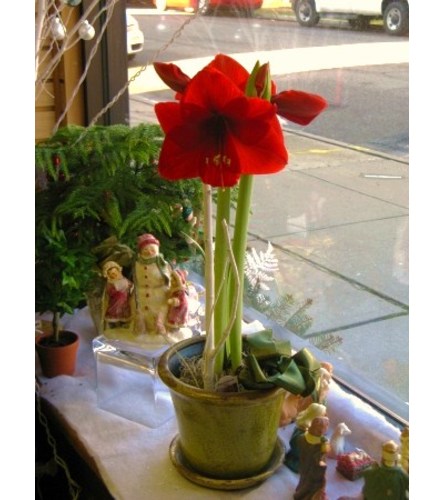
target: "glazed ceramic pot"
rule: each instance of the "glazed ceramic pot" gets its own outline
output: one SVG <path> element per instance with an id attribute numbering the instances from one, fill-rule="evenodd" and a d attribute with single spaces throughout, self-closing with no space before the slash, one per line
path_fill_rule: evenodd
<path id="1" fill-rule="evenodd" d="M 279 440 L 277 436 L 281 408 L 285 393 L 284 389 L 276 388 L 264 390 L 247 390 L 242 392 L 222 393 L 210 392 L 184 383 L 178 378 L 181 359 L 202 355 L 205 337 L 201 336 L 185 340 L 173 345 L 161 356 L 158 366 L 158 372 L 161 379 L 170 390 L 177 420 L 179 433 L 174 442 L 174 453 L 180 453 L 182 462 L 188 470 L 208 478 L 239 481 L 233 484 L 251 486 L 249 481 L 243 483 L 242 479 L 256 477 L 268 469 L 270 463 L 276 453 Z"/>
<path id="2" fill-rule="evenodd" d="M 42 374 L 46 377 L 51 378 L 60 375 L 73 375 L 75 371 L 76 365 L 77 354 L 79 346 L 79 337 L 75 332 L 61 330 L 60 335 L 60 341 L 57 345 L 53 340 L 53 336 L 49 334 L 45 334 L 37 336 L 35 342 L 36 349 L 38 354 L 42 370 Z"/>

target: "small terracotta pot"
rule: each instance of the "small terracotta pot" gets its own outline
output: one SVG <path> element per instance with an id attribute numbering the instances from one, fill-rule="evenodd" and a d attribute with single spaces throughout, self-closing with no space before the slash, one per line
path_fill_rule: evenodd
<path id="1" fill-rule="evenodd" d="M 35 345 L 39 358 L 42 370 L 44 376 L 50 378 L 60 375 L 73 375 L 76 367 L 77 354 L 79 345 L 79 338 L 76 333 L 69 331 L 60 331 L 60 337 L 61 343 L 58 345 L 51 343 L 52 335 L 46 334 L 36 336 Z"/>

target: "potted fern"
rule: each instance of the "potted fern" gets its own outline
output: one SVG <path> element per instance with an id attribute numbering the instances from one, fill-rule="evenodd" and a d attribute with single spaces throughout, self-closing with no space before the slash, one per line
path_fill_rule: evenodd
<path id="1" fill-rule="evenodd" d="M 271 329 L 243 337 L 241 329 L 243 313 L 244 265 L 247 241 L 247 232 L 254 175 L 275 173 L 283 169 L 289 160 L 277 114 L 303 125 L 310 123 L 328 105 L 322 97 L 298 91 L 277 92 L 270 77 L 268 64 L 256 64 L 251 74 L 231 57 L 219 54 L 191 79 L 174 64 L 155 63 L 155 69 L 162 80 L 177 93 L 178 102 L 158 103 L 154 109 L 166 135 L 159 160 L 160 175 L 174 182 L 195 178 L 202 181 L 204 213 L 203 219 L 205 251 L 206 325 L 205 338 L 190 339 L 177 343 L 163 354 L 159 363 L 159 375 L 171 392 L 177 415 L 179 432 L 170 446 L 171 460 L 188 479 L 213 488 L 230 489 L 252 486 L 270 475 L 280 463 L 283 450 L 276 436 L 285 390 L 304 397 L 316 392 L 321 366 L 306 349 L 293 353 L 289 342 L 275 340 Z M 232 236 L 229 232 L 231 209 L 231 192 L 237 190 L 236 210 Z M 217 194 L 215 222 L 212 213 L 212 198 Z"/>

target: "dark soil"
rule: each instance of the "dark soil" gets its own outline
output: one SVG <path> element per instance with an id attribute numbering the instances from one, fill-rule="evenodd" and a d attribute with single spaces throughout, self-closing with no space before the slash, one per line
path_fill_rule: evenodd
<path id="1" fill-rule="evenodd" d="M 39 340 L 39 344 L 46 347 L 60 347 L 65 346 L 71 344 L 75 341 L 77 337 L 73 332 L 67 331 L 60 331 L 58 342 L 54 335 L 48 336 L 44 336 Z"/>

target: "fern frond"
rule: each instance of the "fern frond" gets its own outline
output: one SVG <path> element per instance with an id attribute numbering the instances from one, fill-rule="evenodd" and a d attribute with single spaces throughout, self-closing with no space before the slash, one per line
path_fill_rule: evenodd
<path id="1" fill-rule="evenodd" d="M 57 206 L 54 211 L 54 216 L 63 216 L 69 214 L 74 219 L 83 218 L 90 216 L 96 219 L 99 219 L 99 211 L 94 208 L 99 204 L 97 200 L 98 194 L 95 190 L 93 191 L 86 186 L 84 187 L 80 187 L 75 191 L 71 192 L 62 203 Z"/>
<path id="2" fill-rule="evenodd" d="M 252 288 L 266 291 L 271 289 L 266 284 L 266 282 L 274 281 L 274 273 L 278 271 L 278 260 L 275 256 L 273 247 L 269 241 L 266 252 L 261 251 L 258 253 L 255 248 L 252 248 L 246 252 L 245 269 L 245 275 L 248 282 Z"/>

